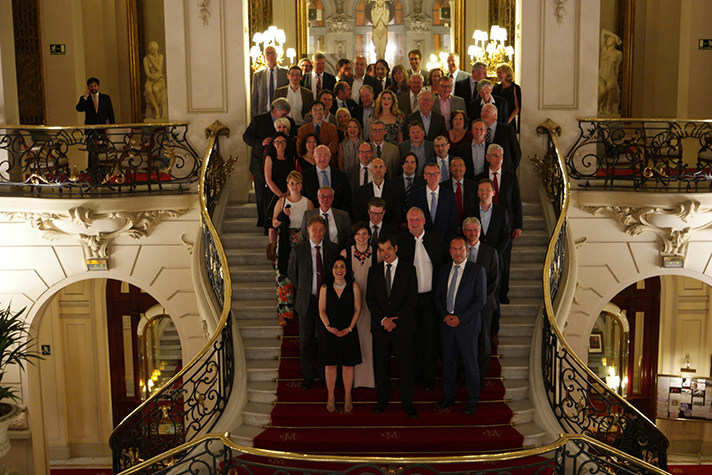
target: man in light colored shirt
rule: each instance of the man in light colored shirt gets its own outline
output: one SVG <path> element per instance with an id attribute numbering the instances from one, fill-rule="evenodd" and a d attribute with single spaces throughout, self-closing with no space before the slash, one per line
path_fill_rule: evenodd
<path id="1" fill-rule="evenodd" d="M 373 114 L 375 104 L 374 101 L 374 91 L 372 87 L 368 85 L 363 85 L 360 90 L 360 95 L 361 105 L 354 108 L 352 116 L 361 123 L 363 132 L 364 140 L 369 141 L 370 121 Z"/>
<path id="2" fill-rule="evenodd" d="M 447 130 L 451 130 L 451 112 L 457 110 L 466 111 L 466 106 L 465 101 L 461 98 L 451 94 L 453 82 L 448 76 L 444 76 L 439 79 L 440 91 L 433 105 L 433 110 L 443 116 Z"/>
<path id="3" fill-rule="evenodd" d="M 312 92 L 306 88 L 300 86 L 302 75 L 301 69 L 297 66 L 293 66 L 289 69 L 288 76 L 290 85 L 278 88 L 275 92 L 275 97 L 286 97 L 290 103 L 291 109 L 289 116 L 292 118 L 297 126 L 303 125 L 305 121 L 305 117 L 309 112 L 309 108 L 313 100 Z"/>
<path id="4" fill-rule="evenodd" d="M 448 56 L 446 61 L 448 70 L 447 74 L 455 84 L 459 80 L 465 79 L 469 75 L 463 71 L 459 70 L 460 58 L 457 53 L 450 53 Z"/>
<path id="5" fill-rule="evenodd" d="M 486 164 L 486 145 L 485 138 L 487 130 L 486 124 L 481 119 L 473 121 L 471 128 L 473 140 L 460 146 L 457 151 L 457 155 L 461 157 L 465 162 L 466 166 L 466 177 L 471 180 L 474 180 L 475 176 L 484 171 Z"/>
<path id="6" fill-rule="evenodd" d="M 274 92 L 275 90 L 288 84 L 287 69 L 277 64 L 278 56 L 275 46 L 270 45 L 264 48 L 264 56 L 266 67 L 254 73 L 251 98 L 251 115 L 255 116 L 269 111 L 271 103 L 275 99 Z"/>
<path id="7" fill-rule="evenodd" d="M 351 222 L 348 212 L 333 208 L 334 196 L 334 190 L 329 186 L 322 186 L 318 191 L 317 196 L 319 207 L 317 208 L 305 211 L 302 222 L 302 227 L 299 238 L 301 242 L 306 241 L 308 236 L 308 231 L 307 226 L 313 215 L 321 215 L 325 222 L 325 238 L 342 249 L 351 238 Z"/>
<path id="8" fill-rule="evenodd" d="M 421 175 L 425 164 L 435 158 L 435 153 L 433 143 L 425 139 L 425 131 L 422 123 L 413 120 L 408 127 L 408 132 L 409 140 L 400 143 L 398 146 L 401 158 L 410 152 L 414 153 L 417 157 L 418 161 L 418 174 Z"/>
<path id="9" fill-rule="evenodd" d="M 420 108 L 418 100 L 419 93 L 421 92 L 424 82 L 424 78 L 420 74 L 416 73 L 409 77 L 409 82 L 410 90 L 399 95 L 398 97 L 399 107 L 402 113 L 409 116 L 411 113 L 419 111 Z"/>
<path id="10" fill-rule="evenodd" d="M 509 116 L 509 107 L 506 99 L 492 94 L 493 86 L 492 82 L 487 79 L 481 79 L 477 85 L 477 90 L 478 96 L 466 106 L 469 119 L 475 119 L 482 116 L 483 109 L 486 105 L 490 104 L 496 107 L 499 122 L 506 123 L 506 121 Z"/>
<path id="11" fill-rule="evenodd" d="M 408 53 L 408 57 L 409 63 L 411 67 L 406 72 L 411 76 L 415 74 L 420 74 L 422 78 L 426 78 L 429 72 L 421 69 L 422 56 L 422 52 L 418 49 L 414 49 Z"/>
<path id="12" fill-rule="evenodd" d="M 445 181 L 450 179 L 450 158 L 449 152 L 450 144 L 447 138 L 443 136 L 437 136 L 433 142 L 436 155 L 436 162 L 441 171 L 441 180 Z"/>

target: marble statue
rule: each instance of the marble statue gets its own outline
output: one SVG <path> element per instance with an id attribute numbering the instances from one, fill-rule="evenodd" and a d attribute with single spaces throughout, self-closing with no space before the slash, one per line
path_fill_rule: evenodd
<path id="1" fill-rule="evenodd" d="M 153 119 L 168 119 L 167 103 L 166 84 L 165 76 L 163 72 L 164 60 L 164 56 L 159 53 L 159 47 L 157 42 L 151 41 L 148 47 L 148 53 L 143 60 L 144 70 L 146 75 L 145 90 L 145 94 L 147 103 L 146 114 L 146 118 Z"/>
<path id="2" fill-rule="evenodd" d="M 598 114 L 615 115 L 619 113 L 620 99 L 620 90 L 618 83 L 619 68 L 622 61 L 623 53 L 616 47 L 622 44 L 622 40 L 614 33 L 603 28 L 601 32 L 600 43 L 599 81 L 598 90 Z"/>

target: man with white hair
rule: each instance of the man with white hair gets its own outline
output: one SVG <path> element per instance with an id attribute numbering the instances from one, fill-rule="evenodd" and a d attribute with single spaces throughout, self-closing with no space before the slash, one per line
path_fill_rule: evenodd
<path id="1" fill-rule="evenodd" d="M 506 99 L 492 94 L 493 84 L 487 79 L 483 79 L 477 83 L 477 97 L 467 105 L 467 113 L 470 120 L 480 118 L 482 107 L 487 104 L 492 104 L 496 106 L 498 113 L 499 122 L 507 123 L 505 122 L 509 116 L 509 109 Z"/>
<path id="2" fill-rule="evenodd" d="M 504 169 L 515 173 L 521 160 L 521 150 L 520 145 L 516 137 L 516 133 L 513 127 L 507 124 L 502 123 L 497 121 L 498 115 L 497 108 L 491 104 L 487 104 L 482 109 L 481 118 L 487 128 L 485 135 L 485 141 L 488 147 L 494 142 L 502 147 L 504 154 Z"/>

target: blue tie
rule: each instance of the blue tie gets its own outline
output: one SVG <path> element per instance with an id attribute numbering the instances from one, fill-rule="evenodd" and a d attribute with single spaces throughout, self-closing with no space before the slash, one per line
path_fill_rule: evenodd
<path id="1" fill-rule="evenodd" d="M 273 100 L 274 86 L 274 68 L 270 68 L 270 74 L 269 95 L 269 104 L 271 104 Z"/>
<path id="2" fill-rule="evenodd" d="M 442 159 L 441 164 L 441 178 L 442 180 L 446 180 L 449 179 L 447 166 L 446 165 L 446 159 Z"/>
<path id="3" fill-rule="evenodd" d="M 431 192 L 431 196 L 432 196 L 430 209 L 431 219 L 434 224 L 435 220 L 435 219 L 437 207 L 437 196 L 435 192 Z"/>
<path id="4" fill-rule="evenodd" d="M 446 304 L 447 306 L 447 310 L 449 314 L 454 314 L 455 298 L 455 294 L 457 286 L 457 280 L 460 267 L 459 265 L 455 265 L 453 274 L 448 291 Z"/>
<path id="5" fill-rule="evenodd" d="M 328 177 L 326 170 L 322 170 L 320 173 L 322 174 L 322 179 L 323 183 L 322 186 L 330 186 L 329 180 Z"/>

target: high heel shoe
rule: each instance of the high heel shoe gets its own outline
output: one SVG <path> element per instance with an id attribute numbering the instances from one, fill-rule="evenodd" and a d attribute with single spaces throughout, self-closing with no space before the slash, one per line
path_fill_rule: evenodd
<path id="1" fill-rule="evenodd" d="M 327 406 L 326 404 L 327 411 L 331 413 L 335 412 L 335 400 L 333 399 L 331 399 L 327 401 Z"/>
<path id="2" fill-rule="evenodd" d="M 287 322 L 283 316 L 278 316 L 278 322 L 279 326 L 285 327 L 287 324 Z"/>
<path id="3" fill-rule="evenodd" d="M 351 413 L 352 412 L 354 408 L 353 403 L 351 398 L 349 398 L 345 400 L 344 408 L 344 412 L 349 413 Z"/>

